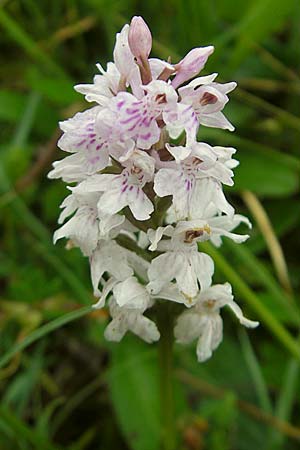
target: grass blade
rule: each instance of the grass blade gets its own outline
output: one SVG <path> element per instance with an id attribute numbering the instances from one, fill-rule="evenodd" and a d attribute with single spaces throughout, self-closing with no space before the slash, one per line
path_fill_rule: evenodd
<path id="1" fill-rule="evenodd" d="M 75 311 L 70 312 L 52 321 L 45 324 L 34 331 L 27 336 L 20 342 L 15 345 L 7 352 L 0 358 L 0 368 L 6 365 L 14 355 L 25 349 L 33 343 L 59 328 L 73 321 L 77 320 L 92 311 L 92 306 L 86 306 L 82 308 Z"/>

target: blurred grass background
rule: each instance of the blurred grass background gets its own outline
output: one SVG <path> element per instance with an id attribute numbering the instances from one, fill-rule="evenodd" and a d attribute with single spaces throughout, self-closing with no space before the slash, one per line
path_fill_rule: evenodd
<path id="1" fill-rule="evenodd" d="M 261 320 L 261 327 L 247 335 L 225 310 L 225 340 L 209 362 L 201 365 L 197 364 L 194 347 L 176 347 L 175 370 L 178 448 L 188 450 L 249 450 L 255 448 L 267 450 L 298 449 L 300 440 L 299 344 L 300 230 L 299 174 L 300 168 L 300 2 L 296 0 L 213 0 L 154 0 L 147 2 L 128 0 L 109 1 L 105 0 L 1 0 L 0 5 L 1 86 L 0 91 L 0 198 L 1 220 L 0 268 L 1 286 L 0 321 L 0 448 L 4 450 L 90 450 L 111 449 L 158 450 L 160 423 L 156 348 L 128 336 L 118 345 L 107 344 L 102 337 L 107 318 L 105 311 L 91 313 L 89 306 L 92 302 L 88 264 L 77 249 L 66 252 L 63 242 L 53 247 L 51 240 L 62 199 L 67 195 L 64 183 L 46 179 L 52 161 L 64 156 L 56 147 L 58 135 L 57 122 L 88 106 L 72 88 L 75 83 L 91 82 L 97 61 L 104 65 L 110 60 L 116 32 L 134 15 L 142 15 L 150 26 L 155 39 L 152 55 L 176 61 L 194 46 L 213 44 L 216 48 L 203 73 L 219 72 L 221 81 L 237 80 L 239 86 L 225 112 L 236 127 L 235 134 L 202 127 L 200 137 L 212 144 L 237 147 L 241 166 L 236 170 L 235 187 L 227 193 L 239 211 L 249 216 L 254 224 L 250 240 L 241 246 L 225 242 L 220 251 L 204 246 L 216 259 L 215 282 L 231 281 L 237 300 L 250 318 Z"/>

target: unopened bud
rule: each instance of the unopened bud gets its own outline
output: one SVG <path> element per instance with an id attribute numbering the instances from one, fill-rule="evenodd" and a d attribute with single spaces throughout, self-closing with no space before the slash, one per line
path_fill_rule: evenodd
<path id="1" fill-rule="evenodd" d="M 206 47 L 199 47 L 191 50 L 175 67 L 177 73 L 172 82 L 172 87 L 176 88 L 183 83 L 188 80 L 197 75 L 202 69 L 206 63 L 208 57 L 212 54 L 214 50 L 214 46 L 208 46 Z"/>
<path id="2" fill-rule="evenodd" d="M 142 17 L 138 16 L 134 16 L 131 21 L 128 37 L 128 41 L 131 52 L 136 57 L 139 64 L 143 64 L 144 61 L 148 59 L 152 46 L 152 36 L 150 30 L 145 22 Z"/>

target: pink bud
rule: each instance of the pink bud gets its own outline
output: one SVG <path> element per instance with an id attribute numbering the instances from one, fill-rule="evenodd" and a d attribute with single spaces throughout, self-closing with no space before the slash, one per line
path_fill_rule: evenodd
<path id="1" fill-rule="evenodd" d="M 137 59 L 139 64 L 143 62 L 143 61 L 147 60 L 151 51 L 152 45 L 152 36 L 150 30 L 145 22 L 142 17 L 138 16 L 134 16 L 131 21 L 128 37 L 128 41 L 130 49 L 132 53 Z"/>
<path id="2" fill-rule="evenodd" d="M 176 88 L 183 83 L 188 80 L 195 76 L 201 71 L 205 64 L 208 58 L 214 51 L 214 46 L 208 46 L 206 47 L 200 47 L 192 49 L 180 62 L 175 65 L 176 75 L 172 82 L 172 87 Z"/>

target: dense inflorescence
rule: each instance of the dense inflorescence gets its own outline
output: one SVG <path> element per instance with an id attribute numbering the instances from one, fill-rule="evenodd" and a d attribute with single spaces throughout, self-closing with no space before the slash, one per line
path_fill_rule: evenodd
<path id="1" fill-rule="evenodd" d="M 222 111 L 229 99 L 227 95 L 237 86 L 235 82 L 222 84 L 215 82 L 217 74 L 193 78 L 201 71 L 214 48 L 210 46 L 193 49 L 177 64 L 149 57 L 152 45 L 151 33 L 142 18 L 134 17 L 130 25 L 125 25 L 116 38 L 113 62 L 108 63 L 106 71 L 98 64 L 99 73 L 94 78 L 93 84 L 76 85 L 75 89 L 96 105 L 59 124 L 64 133 L 58 142 L 59 148 L 71 154 L 54 163 L 49 178 L 60 178 L 71 184 L 70 193 L 63 202 L 59 223 L 66 222 L 54 233 L 54 242 L 66 236 L 89 258 L 94 295 L 98 298 L 95 308 L 104 308 L 107 297 L 111 320 L 105 331 L 105 338 L 118 342 L 129 330 L 151 344 L 161 337 L 155 322 L 144 313 L 159 300 L 181 303 L 185 310 L 177 316 L 174 332 L 178 342 L 185 343 L 198 339 L 197 354 L 199 361 L 207 360 L 222 340 L 222 321 L 219 310 L 225 305 L 229 306 L 242 324 L 254 328 L 258 323 L 246 319 L 233 299 L 230 283 L 212 285 L 214 262 L 210 256 L 198 250 L 198 242 L 209 240 L 219 247 L 223 235 L 239 243 L 245 241 L 249 236 L 233 233 L 234 229 L 242 222 L 251 227 L 245 216 L 237 215 L 223 193 L 223 185 L 233 186 L 233 169 L 239 164 L 233 157 L 236 149 L 211 145 L 197 140 L 200 125 L 235 130 Z"/>

